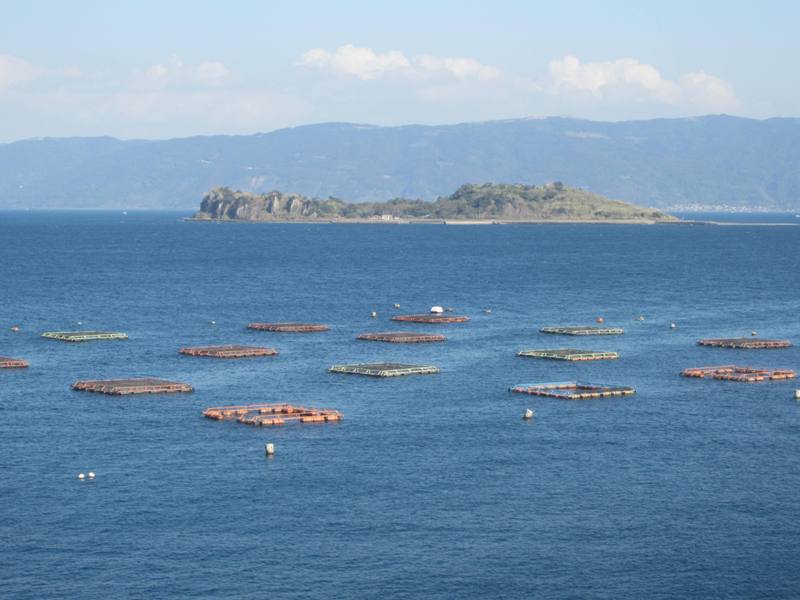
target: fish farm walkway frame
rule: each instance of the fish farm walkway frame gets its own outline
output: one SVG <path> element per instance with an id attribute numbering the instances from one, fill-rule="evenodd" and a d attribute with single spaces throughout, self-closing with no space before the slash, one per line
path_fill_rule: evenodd
<path id="1" fill-rule="evenodd" d="M 410 322 L 430 324 L 460 323 L 469 321 L 469 317 L 465 316 L 436 314 L 425 314 L 403 315 L 394 316 L 391 320 L 401 322 Z"/>
<path id="2" fill-rule="evenodd" d="M 214 407 L 205 409 L 202 413 L 204 417 L 215 420 L 236 420 L 241 423 L 249 425 L 264 426 L 282 425 L 289 421 L 296 421 L 303 423 L 337 422 L 342 420 L 343 416 L 341 412 L 331 409 L 311 408 L 286 404 L 250 404 L 252 405 Z"/>
<path id="3" fill-rule="evenodd" d="M 746 338 L 730 338 L 702 339 L 697 341 L 697 345 L 701 346 L 714 347 L 744 349 L 774 349 L 791 347 L 792 343 L 788 340 L 766 339 L 758 339 Z"/>
<path id="4" fill-rule="evenodd" d="M 218 346 L 210 346 L 190 347 L 180 348 L 179 353 L 184 355 L 220 358 L 237 358 L 267 356 L 274 356 L 278 354 L 277 350 L 273 348 L 236 345 L 222 345 Z"/>
<path id="5" fill-rule="evenodd" d="M 704 378 L 749 383 L 753 383 L 774 380 L 784 380 L 796 378 L 796 372 L 789 369 L 769 369 L 730 365 L 701 367 L 683 369 L 681 373 L 684 377 Z"/>
<path id="6" fill-rule="evenodd" d="M 8 357 L 4 357 L 0 356 L 0 368 L 26 368 L 30 365 L 27 361 L 21 359 L 17 359 Z"/>
<path id="7" fill-rule="evenodd" d="M 615 327 L 576 326 L 547 326 L 540 329 L 541 333 L 578 336 L 599 335 L 620 335 L 624 334 L 624 329 Z"/>
<path id="8" fill-rule="evenodd" d="M 128 339 L 127 333 L 117 332 L 87 331 L 68 332 L 58 331 L 56 332 L 44 332 L 41 337 L 63 341 L 72 342 L 80 342 L 98 340 L 119 340 Z"/>
<path id="9" fill-rule="evenodd" d="M 72 386 L 73 390 L 85 391 L 113 395 L 158 394 L 192 392 L 193 388 L 188 384 L 152 378 L 133 378 L 131 379 L 97 380 L 84 380 L 75 382 Z"/>
<path id="10" fill-rule="evenodd" d="M 524 357 L 546 359 L 568 361 L 590 361 L 615 359 L 619 358 L 618 352 L 602 351 L 596 351 L 573 349 L 535 349 L 531 350 L 524 350 L 517 353 L 517 356 Z"/>
<path id="11" fill-rule="evenodd" d="M 572 382 L 558 382 L 556 383 L 545 383 L 519 384 L 510 388 L 510 392 L 570 400 L 577 400 L 616 396 L 626 396 L 635 394 L 635 389 L 631 387 Z"/>
<path id="12" fill-rule="evenodd" d="M 361 375 L 375 377 L 393 377 L 420 374 L 434 374 L 439 373 L 439 368 L 434 366 L 420 365 L 412 365 L 396 363 L 359 363 L 355 364 L 342 364 L 334 365 L 328 369 L 328 372 Z"/>
<path id="13" fill-rule="evenodd" d="M 329 326 L 322 324 L 300 323 L 290 323 L 286 322 L 278 323 L 261 323 L 257 322 L 248 324 L 247 329 L 275 332 L 302 333 L 324 332 L 330 330 Z"/>
<path id="14" fill-rule="evenodd" d="M 439 342 L 443 342 L 447 339 L 444 335 L 407 332 L 379 332 L 377 333 L 365 333 L 358 335 L 356 339 L 363 340 L 386 342 L 393 343 L 416 343 Z"/>

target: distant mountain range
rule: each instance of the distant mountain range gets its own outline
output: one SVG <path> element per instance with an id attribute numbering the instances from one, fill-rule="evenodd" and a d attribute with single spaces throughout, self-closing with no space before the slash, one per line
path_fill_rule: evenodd
<path id="1" fill-rule="evenodd" d="M 800 118 L 756 120 L 724 116 L 683 118 L 609 123 L 565 118 L 525 119 L 437 126 L 415 125 L 392 127 L 336 123 L 303 126 L 247 136 L 208 136 L 152 141 L 105 138 L 51 138 L 26 140 L 0 145 L 0 208 L 138 208 L 195 209 L 206 190 L 219 186 L 261 193 L 275 189 L 320 198 L 336 197 L 354 201 L 380 201 L 399 197 L 431 200 L 449 193 L 465 182 L 540 184 L 559 181 L 619 200 L 660 208 L 720 208 L 800 211 Z"/>

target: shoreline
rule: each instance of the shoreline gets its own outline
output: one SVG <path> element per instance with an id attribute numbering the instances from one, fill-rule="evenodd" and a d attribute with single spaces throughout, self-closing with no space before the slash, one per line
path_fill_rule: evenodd
<path id="1" fill-rule="evenodd" d="M 220 219 L 189 217 L 183 217 L 183 221 L 190 222 L 244 224 L 318 224 L 327 225 L 350 224 L 393 225 L 456 225 L 460 226 L 493 225 L 551 224 L 574 225 L 580 224 L 595 225 L 681 225 L 724 226 L 799 227 L 800 223 L 768 222 L 734 222 L 697 220 L 609 219 L 562 219 L 486 220 L 403 219 L 389 220 L 367 219 L 317 219 L 313 218 L 297 219 Z"/>

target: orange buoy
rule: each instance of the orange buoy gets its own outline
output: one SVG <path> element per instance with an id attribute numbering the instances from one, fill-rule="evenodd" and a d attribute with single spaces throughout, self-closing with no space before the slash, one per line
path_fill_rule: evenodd
<path id="1" fill-rule="evenodd" d="M 604 318 L 601 316 L 597 316 L 595 320 L 598 324 L 601 324 L 605 322 Z"/>

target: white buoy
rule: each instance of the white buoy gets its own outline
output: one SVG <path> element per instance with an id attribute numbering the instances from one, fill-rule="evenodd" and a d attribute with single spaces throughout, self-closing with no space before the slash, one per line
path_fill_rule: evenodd
<path id="1" fill-rule="evenodd" d="M 77 324 L 77 325 L 81 326 L 79 325 L 83 325 L 83 322 L 82 321 L 78 321 Z"/>
<path id="2" fill-rule="evenodd" d="M 95 473 L 90 471 L 88 474 L 88 478 L 90 479 L 94 479 L 95 477 Z"/>
<path id="3" fill-rule="evenodd" d="M 265 446 L 265 453 L 267 456 L 271 456 L 275 454 L 275 447 L 273 443 L 266 443 Z"/>
<path id="4" fill-rule="evenodd" d="M 670 325 L 670 328 L 673 329 L 677 328 L 677 327 L 676 323 L 672 322 Z"/>
<path id="5" fill-rule="evenodd" d="M 372 311 L 370 315 L 372 319 L 377 318 L 378 315 L 376 311 Z"/>
<path id="6" fill-rule="evenodd" d="M 396 303 L 392 306 L 396 309 L 400 309 L 401 307 L 402 306 L 398 303 Z"/>
<path id="7" fill-rule="evenodd" d="M 492 310 L 490 309 L 484 309 L 483 313 L 484 312 L 486 314 L 491 314 L 492 312 Z"/>
<path id="8" fill-rule="evenodd" d="M 642 315 L 640 315 L 637 317 L 637 321 L 644 321 L 645 319 L 646 318 Z"/>
<path id="9" fill-rule="evenodd" d="M 215 320 L 211 320 L 210 323 L 211 325 L 215 325 L 216 323 L 216 321 Z"/>
<path id="10" fill-rule="evenodd" d="M 20 331 L 20 327 L 16 325 L 15 325 L 10 328 L 12 332 L 18 332 Z"/>
<path id="11" fill-rule="evenodd" d="M 430 310 L 430 313 L 435 314 L 440 314 L 444 312 L 444 311 L 443 307 L 439 306 L 432 306 Z"/>
<path id="12" fill-rule="evenodd" d="M 85 476 L 85 474 L 81 472 L 81 473 L 78 474 L 77 478 L 80 480 L 84 480 Z"/>
<path id="13" fill-rule="evenodd" d="M 794 394 L 795 399 L 800 400 L 800 389 L 796 390 L 795 391 L 795 396 Z"/>
<path id="14" fill-rule="evenodd" d="M 523 419 L 528 420 L 533 419 L 535 415 L 535 412 L 531 409 L 527 408 L 529 409 L 526 409 L 524 415 L 523 414 Z"/>
<path id="15" fill-rule="evenodd" d="M 752 332 L 751 330 L 751 336 L 756 336 L 758 335 L 757 331 L 753 330 Z"/>

